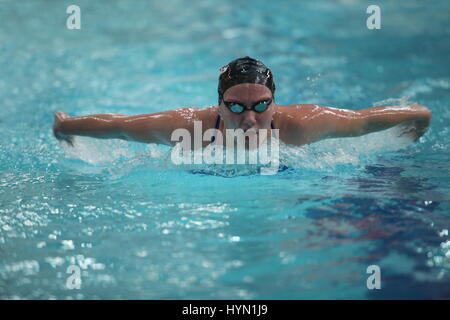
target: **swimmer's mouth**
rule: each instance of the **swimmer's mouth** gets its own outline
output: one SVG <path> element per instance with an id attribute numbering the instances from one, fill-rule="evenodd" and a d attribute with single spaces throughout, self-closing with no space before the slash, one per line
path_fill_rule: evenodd
<path id="1" fill-rule="evenodd" d="M 249 129 L 245 131 L 244 132 L 245 136 L 248 137 L 255 136 L 259 134 L 257 130 L 255 129 Z"/>
<path id="2" fill-rule="evenodd" d="M 256 139 L 258 138 L 258 134 L 256 133 L 252 133 L 254 134 L 245 134 L 244 136 L 246 141 L 247 140 L 251 140 Z"/>

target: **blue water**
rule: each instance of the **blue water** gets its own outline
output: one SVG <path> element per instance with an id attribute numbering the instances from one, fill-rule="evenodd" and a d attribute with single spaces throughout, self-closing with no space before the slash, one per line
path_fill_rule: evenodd
<path id="1" fill-rule="evenodd" d="M 180 1 L 84 1 L 2 0 L 0 10 L 0 299 L 304 299 L 450 298 L 450 164 L 450 102 L 450 5 L 448 1 L 381 1 L 382 30 L 367 30 L 365 8 L 374 1 Z M 168 159 L 169 147 L 77 137 L 74 149 L 57 143 L 51 132 L 54 111 L 62 110 L 73 116 L 100 113 L 138 114 L 191 106 L 205 107 L 216 104 L 218 69 L 231 60 L 246 55 L 260 59 L 274 71 L 278 104 L 309 103 L 353 109 L 381 104 L 414 101 L 427 106 L 434 112 L 430 130 L 415 145 L 397 138 L 394 129 L 359 138 L 327 140 L 304 148 L 282 147 L 282 163 L 290 169 L 265 177 L 247 167 L 233 172 L 213 168 L 194 175 L 195 170 L 175 168 Z M 82 30 L 66 30 L 66 7 L 78 3 L 82 12 Z M 377 264 L 381 270 L 381 290 L 368 290 L 366 267 Z M 81 269 L 81 289 L 69 289 L 67 268 L 73 264 Z"/>

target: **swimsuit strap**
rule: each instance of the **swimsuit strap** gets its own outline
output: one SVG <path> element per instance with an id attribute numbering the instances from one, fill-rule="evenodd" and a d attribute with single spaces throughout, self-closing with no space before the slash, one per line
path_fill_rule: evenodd
<path id="1" fill-rule="evenodd" d="M 219 130 L 220 124 L 220 115 L 218 115 L 215 125 L 215 129 L 218 130 Z M 211 140 L 211 142 L 215 142 L 216 137 L 214 135 Z M 273 120 L 271 123 L 271 129 L 275 129 L 274 125 L 273 124 Z"/>
<path id="2" fill-rule="evenodd" d="M 215 128 L 217 130 L 219 130 L 220 122 L 220 116 L 219 114 L 216 121 Z M 214 135 L 211 140 L 211 142 L 215 142 L 216 137 L 214 136 L 216 135 Z"/>
<path id="3" fill-rule="evenodd" d="M 219 129 L 220 125 L 220 115 L 218 115 L 215 126 L 215 129 Z"/>

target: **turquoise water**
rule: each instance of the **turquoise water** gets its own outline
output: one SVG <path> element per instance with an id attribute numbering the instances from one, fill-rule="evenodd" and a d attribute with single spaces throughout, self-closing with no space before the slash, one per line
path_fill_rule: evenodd
<path id="1" fill-rule="evenodd" d="M 449 162 L 450 34 L 448 1 L 382 1 L 382 30 L 367 30 L 366 23 L 368 1 L 139 1 L 25 1 L 0 1 L 0 105 L 0 298 L 5 299 L 297 299 L 450 298 L 450 267 L 450 167 Z M 394 129 L 359 138 L 329 140 L 303 148 L 282 147 L 282 162 L 290 169 L 265 177 L 245 166 L 233 173 L 216 168 L 196 175 L 191 168 L 179 169 L 168 160 L 168 147 L 77 137 L 74 149 L 57 143 L 51 132 L 54 111 L 62 110 L 73 116 L 100 113 L 138 114 L 191 106 L 205 107 L 216 104 L 218 69 L 232 59 L 247 55 L 260 59 L 274 71 L 278 104 L 311 103 L 353 109 L 382 104 L 404 104 L 411 100 L 429 107 L 434 112 L 430 130 L 415 145 L 397 138 Z M 82 30 L 67 30 L 65 24 L 67 6 L 76 3 L 82 8 Z M 381 267 L 381 290 L 368 290 L 366 284 L 368 265 Z M 68 266 L 81 267 L 81 289 L 67 288 Z"/>

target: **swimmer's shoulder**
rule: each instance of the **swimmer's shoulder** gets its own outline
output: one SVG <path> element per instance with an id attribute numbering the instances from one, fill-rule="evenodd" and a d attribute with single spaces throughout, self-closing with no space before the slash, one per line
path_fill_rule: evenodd
<path id="1" fill-rule="evenodd" d="M 298 125 L 302 121 L 307 120 L 308 117 L 318 112 L 323 107 L 313 104 L 293 104 L 289 105 L 277 105 L 277 109 L 274 115 L 274 121 L 280 123 L 280 125 Z"/>
<path id="2" fill-rule="evenodd" d="M 278 105 L 275 113 L 273 117 L 275 128 L 280 129 L 280 138 L 286 143 L 294 145 L 301 145 L 309 143 L 309 132 L 310 130 L 308 124 L 309 120 L 315 115 L 313 114 L 320 112 L 321 107 L 313 104 L 294 104 L 290 105 Z"/>
<path id="3" fill-rule="evenodd" d="M 202 108 L 196 107 L 187 107 L 171 110 L 180 116 L 184 118 L 190 122 L 197 121 L 201 121 L 203 129 L 206 129 L 214 127 L 217 119 L 218 113 L 218 106 L 211 106 Z"/>
<path id="4" fill-rule="evenodd" d="M 199 108 L 198 112 L 198 116 L 201 121 L 202 121 L 203 127 L 204 129 L 213 128 L 214 128 L 218 117 L 218 112 L 219 106 L 208 106 L 210 107 L 203 108 Z"/>
<path id="5" fill-rule="evenodd" d="M 316 104 L 292 104 L 290 105 L 276 105 L 278 106 L 278 110 L 281 114 L 288 115 L 300 114 L 309 113 L 317 111 L 323 107 Z"/>

